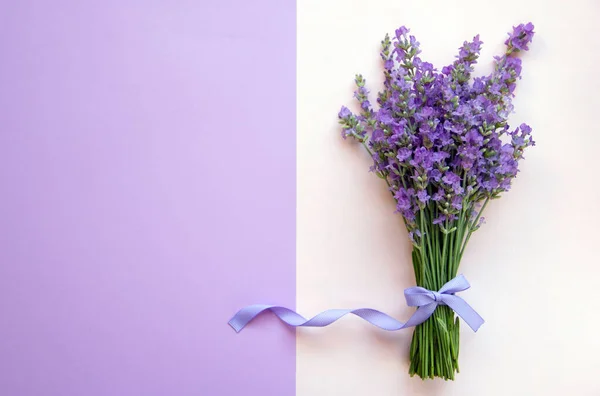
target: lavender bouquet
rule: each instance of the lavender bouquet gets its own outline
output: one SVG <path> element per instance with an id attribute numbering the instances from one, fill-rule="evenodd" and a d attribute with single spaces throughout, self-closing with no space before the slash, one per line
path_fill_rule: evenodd
<path id="1" fill-rule="evenodd" d="M 489 201 L 508 191 L 518 171 L 518 164 L 526 147 L 534 145 L 529 125 L 523 124 L 512 130 L 506 121 L 513 108 L 511 101 L 514 96 L 515 84 L 521 75 L 521 60 L 516 56 L 527 49 L 534 34 L 534 26 L 529 23 L 514 27 L 507 40 L 505 53 L 494 60 L 494 70 L 489 76 L 470 78 L 482 44 L 478 36 L 463 44 L 455 61 L 439 71 L 419 58 L 419 44 L 406 27 L 399 28 L 391 40 L 388 34 L 382 42 L 381 56 L 384 66 L 384 89 L 377 95 L 377 110 L 371 105 L 363 76 L 357 75 L 355 81 L 357 88 L 354 95 L 360 105 L 360 112 L 355 114 L 343 106 L 338 115 L 344 138 L 350 137 L 361 143 L 375 162 L 370 170 L 386 182 L 396 202 L 397 212 L 401 215 L 413 246 L 412 257 L 417 285 L 434 291 L 455 277 L 466 247 L 472 235 L 484 221 L 482 214 Z M 410 374 L 426 378 L 453 379 L 458 370 L 459 336 L 459 320 L 448 306 L 439 306 L 429 319 L 415 328 L 410 349 Z"/>

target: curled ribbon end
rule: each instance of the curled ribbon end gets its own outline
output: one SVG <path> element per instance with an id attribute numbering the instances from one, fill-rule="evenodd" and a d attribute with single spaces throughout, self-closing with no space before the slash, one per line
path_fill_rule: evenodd
<path id="1" fill-rule="evenodd" d="M 242 326 L 240 326 L 233 321 L 233 319 L 228 322 L 228 323 L 235 332 L 238 333 L 242 330 Z"/>
<path id="2" fill-rule="evenodd" d="M 481 326 L 485 323 L 485 320 L 480 316 L 471 308 L 472 312 L 473 313 L 463 312 L 463 314 L 467 313 L 467 315 L 458 315 L 462 317 L 462 318 L 474 332 L 477 332 Z"/>

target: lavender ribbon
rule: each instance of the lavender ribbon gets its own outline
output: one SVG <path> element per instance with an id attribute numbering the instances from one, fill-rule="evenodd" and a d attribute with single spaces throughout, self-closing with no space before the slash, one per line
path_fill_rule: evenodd
<path id="1" fill-rule="evenodd" d="M 431 291 L 421 287 L 412 287 L 405 290 L 404 295 L 408 306 L 418 307 L 417 311 L 412 315 L 406 323 L 400 322 L 386 314 L 370 308 L 362 308 L 353 310 L 341 309 L 333 309 L 325 311 L 308 320 L 292 310 L 280 306 L 257 304 L 248 306 L 237 312 L 228 323 L 238 333 L 251 321 L 261 313 L 267 311 L 271 311 L 283 322 L 294 327 L 326 327 L 347 314 L 353 314 L 386 331 L 395 331 L 418 325 L 426 321 L 433 313 L 438 305 L 447 305 L 459 316 L 476 332 L 484 322 L 483 318 L 461 298 L 454 294 L 467 289 L 471 286 L 463 275 L 459 275 L 442 286 L 439 291 Z"/>

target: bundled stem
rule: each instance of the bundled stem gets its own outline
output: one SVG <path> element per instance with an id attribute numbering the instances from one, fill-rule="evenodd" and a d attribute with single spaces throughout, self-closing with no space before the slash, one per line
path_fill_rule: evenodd
<path id="1" fill-rule="evenodd" d="M 473 223 L 477 223 L 488 201 L 486 200 L 474 221 L 459 223 L 455 232 L 443 232 L 441 228 L 428 226 L 436 214 L 434 209 L 424 209 L 419 212 L 419 222 L 425 233 L 421 239 L 421 245 L 414 247 L 412 256 L 417 285 L 432 290 L 438 290 L 457 275 L 457 270 L 465 247 L 473 231 Z M 424 323 L 416 327 L 413 336 L 410 351 L 410 375 L 419 375 L 422 379 L 440 377 L 452 381 L 459 370 L 458 358 L 460 325 L 459 320 L 448 306 L 438 306 L 433 315 Z"/>

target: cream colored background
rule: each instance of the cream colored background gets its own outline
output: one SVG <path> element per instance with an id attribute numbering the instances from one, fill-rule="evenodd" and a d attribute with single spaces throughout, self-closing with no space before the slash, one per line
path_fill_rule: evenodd
<path id="1" fill-rule="evenodd" d="M 406 233 L 382 181 L 367 171 L 371 161 L 357 144 L 341 139 L 336 117 L 339 106 L 352 104 L 353 75 L 360 71 L 367 79 L 374 103 L 382 76 L 378 55 L 380 39 L 402 24 L 409 26 L 422 44 L 422 58 L 440 67 L 451 62 L 462 42 L 480 32 L 484 45 L 478 73 L 489 72 L 493 55 L 499 52 L 511 25 L 532 20 L 537 32 L 531 51 L 524 56 L 523 78 L 518 86 L 512 125 L 527 121 L 533 128 L 537 145 L 529 152 L 511 192 L 491 204 L 486 214 L 487 224 L 475 234 L 460 267 L 473 286 L 462 295 L 487 321 L 476 335 L 463 325 L 461 343 L 461 372 L 454 383 L 409 378 L 407 356 L 412 330 L 387 333 L 354 318 L 346 318 L 325 329 L 299 329 L 297 341 L 297 396 L 343 395 L 347 396 L 450 395 L 600 395 L 600 165 L 600 82 L 600 1 L 500 1 L 298 0 L 298 186 L 297 305 L 300 312 L 309 316 L 328 308 L 373 307 L 405 320 L 413 311 L 404 305 L 402 290 L 414 284 Z"/>

